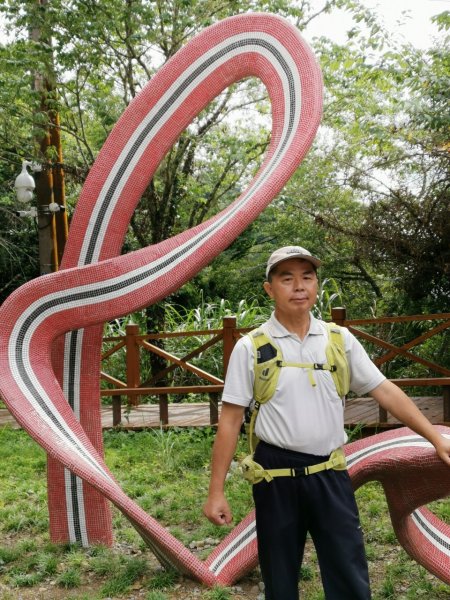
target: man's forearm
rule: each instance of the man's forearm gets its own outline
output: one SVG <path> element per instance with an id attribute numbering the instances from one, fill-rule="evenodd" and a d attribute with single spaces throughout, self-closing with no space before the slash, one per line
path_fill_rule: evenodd
<path id="1" fill-rule="evenodd" d="M 228 471 L 236 449 L 239 434 L 243 419 L 244 412 L 244 408 L 240 406 L 230 404 L 225 402 L 222 406 L 221 414 L 217 433 L 213 448 L 211 468 L 210 492 L 223 492 L 224 484 Z"/>
<path id="2" fill-rule="evenodd" d="M 238 440 L 237 433 L 227 427 L 221 426 L 218 430 L 213 448 L 211 468 L 211 476 L 209 488 L 209 493 L 223 493 L 225 480 L 235 452 Z"/>

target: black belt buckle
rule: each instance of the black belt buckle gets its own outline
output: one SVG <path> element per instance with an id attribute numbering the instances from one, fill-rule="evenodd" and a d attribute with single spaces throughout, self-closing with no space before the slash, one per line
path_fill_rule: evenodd
<path id="1" fill-rule="evenodd" d="M 307 473 L 305 467 L 301 468 L 291 468 L 291 476 L 294 477 L 298 477 L 305 476 Z"/>

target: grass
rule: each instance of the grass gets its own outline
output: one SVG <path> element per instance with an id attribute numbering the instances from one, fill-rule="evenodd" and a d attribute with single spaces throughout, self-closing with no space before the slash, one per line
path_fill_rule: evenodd
<path id="1" fill-rule="evenodd" d="M 185 587 L 191 585 L 192 596 L 204 600 L 234 600 L 257 597 L 256 588 L 259 578 L 257 570 L 238 584 L 240 588 L 202 588 L 199 584 L 186 582 L 178 573 L 163 570 L 129 522 L 113 507 L 113 516 L 115 543 L 113 549 L 99 546 L 83 549 L 73 545 L 56 545 L 49 542 L 46 497 L 46 457 L 41 448 L 23 431 L 4 428 L 0 430 L 0 449 L 3 458 L 0 473 L 0 597 L 5 600 L 19 598 L 66 598 L 70 600 L 99 600 L 103 598 L 129 598 L 138 591 L 142 600 L 169 600 L 190 598 Z M 213 526 L 202 516 L 201 507 L 207 493 L 209 457 L 214 434 L 211 428 L 202 429 L 134 432 L 111 431 L 104 434 L 106 461 L 126 493 L 150 514 L 155 517 L 186 545 L 195 540 L 223 537 L 229 530 Z M 391 524 L 382 488 L 375 482 L 358 489 L 357 496 L 366 543 L 374 600 L 405 600 L 422 597 L 433 600 L 449 598 L 450 589 L 409 558 L 397 543 Z M 303 599 L 318 600 L 324 599 L 313 545 L 308 542 L 300 579 Z M 250 486 L 236 473 L 232 473 L 227 484 L 227 491 L 237 522 L 245 516 L 252 506 Z M 445 522 L 450 522 L 449 500 L 435 502 L 434 509 Z M 199 556 L 203 559 L 211 549 L 200 549 Z"/>

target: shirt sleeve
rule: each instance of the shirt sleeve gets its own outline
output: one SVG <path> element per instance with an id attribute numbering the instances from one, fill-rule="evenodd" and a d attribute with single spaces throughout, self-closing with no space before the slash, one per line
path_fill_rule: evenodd
<path id="1" fill-rule="evenodd" d="M 350 369 L 350 390 L 360 396 L 364 395 L 374 389 L 383 382 L 386 378 L 372 361 L 363 347 L 356 337 L 345 328 L 343 328 L 344 332 L 347 357 Z"/>
<path id="2" fill-rule="evenodd" d="M 222 397 L 222 401 L 246 407 L 250 405 L 253 399 L 254 368 L 253 367 L 254 361 L 252 344 L 248 336 L 243 336 L 236 344 L 231 354 L 224 385 Z"/>

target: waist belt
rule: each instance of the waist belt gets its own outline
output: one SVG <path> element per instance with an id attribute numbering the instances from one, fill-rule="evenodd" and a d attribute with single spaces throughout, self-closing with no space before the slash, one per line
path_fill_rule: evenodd
<path id="1" fill-rule="evenodd" d="M 324 462 L 305 467 L 295 468 L 265 469 L 253 460 L 252 455 L 245 457 L 241 462 L 241 468 L 244 478 L 253 484 L 259 483 L 263 480 L 270 482 L 276 477 L 298 477 L 312 475 L 327 470 L 346 470 L 347 466 L 344 452 L 342 448 L 339 448 L 332 452 L 328 460 Z"/>

